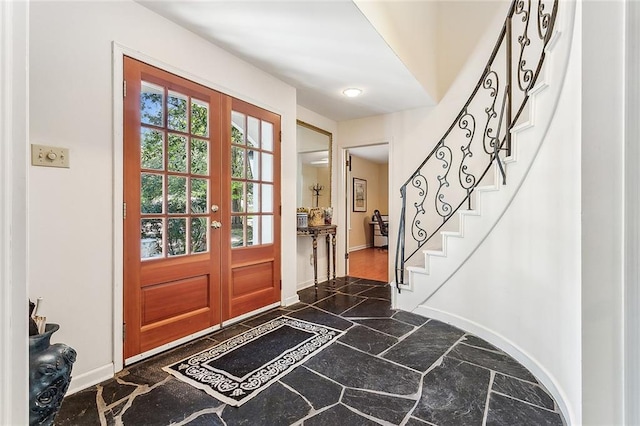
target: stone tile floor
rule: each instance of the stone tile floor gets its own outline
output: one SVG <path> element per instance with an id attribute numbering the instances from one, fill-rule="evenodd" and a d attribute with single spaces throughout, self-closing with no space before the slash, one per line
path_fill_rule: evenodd
<path id="1" fill-rule="evenodd" d="M 317 290 L 312 287 L 299 292 L 301 304 L 275 309 L 126 368 L 114 378 L 65 398 L 54 424 L 61 425 L 294 425 L 509 425 L 563 425 L 562 417 L 553 399 L 524 367 L 503 352 L 477 337 L 441 322 L 390 308 L 390 286 L 381 282 L 348 277 L 320 284 Z M 226 405 L 205 393 L 168 375 L 161 368 L 283 314 L 347 331 L 340 339 L 238 408 Z"/>

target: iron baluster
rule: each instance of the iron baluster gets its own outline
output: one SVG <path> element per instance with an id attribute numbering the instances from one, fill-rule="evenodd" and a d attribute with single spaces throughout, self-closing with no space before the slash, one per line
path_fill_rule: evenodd
<path id="1" fill-rule="evenodd" d="M 514 0 L 511 4 L 497 41 L 474 89 L 450 125 L 426 157 L 400 188 L 402 203 L 396 246 L 395 277 L 397 285 L 404 284 L 404 271 L 408 261 L 432 238 L 439 233 L 455 213 L 464 205 L 472 209 L 471 196 L 496 161 L 504 185 L 506 182 L 506 168 L 500 155 L 503 151 L 510 157 L 512 148 L 511 133 L 528 102 L 530 92 L 538 78 L 545 59 L 545 49 L 551 38 L 558 11 L 558 0 Z M 449 182 L 448 175 L 454 165 L 458 174 L 457 182 Z M 502 99 L 499 116 L 495 108 L 499 93 Z M 407 214 L 412 214 L 410 230 L 406 228 Z M 483 148 L 472 145 L 476 138 Z M 412 213 L 407 212 L 409 202 L 413 206 Z M 515 47 L 519 50 L 516 60 L 514 52 Z"/>

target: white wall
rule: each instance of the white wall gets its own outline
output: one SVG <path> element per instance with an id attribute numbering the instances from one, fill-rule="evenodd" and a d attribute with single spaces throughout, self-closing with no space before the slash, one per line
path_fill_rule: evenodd
<path id="1" fill-rule="evenodd" d="M 583 148 L 582 155 L 582 303 L 583 339 L 582 343 L 583 363 L 583 419 L 585 425 L 623 424 L 623 384 L 625 379 L 623 367 L 624 303 L 623 281 L 624 241 L 623 227 L 624 199 L 624 108 L 625 86 L 624 74 L 625 56 L 625 2 L 589 1 L 583 3 L 582 111 Z"/>
<path id="2" fill-rule="evenodd" d="M 28 368 L 27 289 L 28 274 L 27 265 L 27 222 L 26 218 L 28 185 L 27 171 L 28 145 L 28 84 L 27 80 L 28 58 L 28 34 L 29 4 L 25 2 L 0 2 L 0 210 L 0 425 L 28 424 Z"/>
<path id="3" fill-rule="evenodd" d="M 122 303 L 114 286 L 121 286 L 121 255 L 118 251 L 119 229 L 118 206 L 122 196 L 120 159 L 114 157 L 122 143 L 113 136 L 113 116 L 114 91 L 119 94 L 119 87 L 112 88 L 112 42 L 180 70 L 188 77 L 282 115 L 282 248 L 285 255 L 295 243 L 295 169 L 285 166 L 296 162 L 295 145 L 296 96 L 293 88 L 236 58 L 134 2 L 35 2 L 31 4 L 30 37 L 31 142 L 70 148 L 70 169 L 30 168 L 30 249 L 29 260 L 31 277 L 29 295 L 44 297 L 43 312 L 50 322 L 61 323 L 61 329 L 53 338 L 75 348 L 78 354 L 72 387 L 83 387 L 113 373 L 114 349 L 114 317 Z M 296 266 L 282 262 L 283 300 L 296 298 Z"/>
<path id="4" fill-rule="evenodd" d="M 481 37 L 490 26 L 501 27 L 511 2 L 507 1 L 464 0 L 446 1 L 433 2 L 438 5 L 437 33 L 437 42 L 438 86 L 441 97 L 450 88 L 459 72 L 464 66 L 470 55 L 476 48 Z"/>
<path id="5" fill-rule="evenodd" d="M 442 99 L 474 50 L 487 29 L 494 26 L 496 17 L 503 22 L 511 2 L 494 0 L 425 1 L 421 2 L 401 1 L 356 1 L 355 3 L 427 92 L 436 102 Z"/>
<path id="6" fill-rule="evenodd" d="M 439 2 L 430 1 L 420 2 L 394 1 L 363 1 L 355 0 L 356 5 L 376 29 L 418 81 L 433 100 L 438 101 L 442 96 L 439 84 L 440 63 L 438 59 L 439 48 L 437 34 L 439 17 L 438 12 Z"/>
<path id="7" fill-rule="evenodd" d="M 331 204 L 334 209 L 333 223 L 336 224 L 339 216 L 343 214 L 337 209 L 339 194 L 342 193 L 337 185 L 339 173 L 343 170 L 338 159 L 338 131 L 336 122 L 301 106 L 297 106 L 297 119 L 331 133 L 332 135 L 332 143 L 331 160 L 332 164 L 331 177 Z M 297 288 L 302 288 L 313 285 L 313 267 L 310 261 L 310 257 L 312 254 L 312 241 L 310 237 L 302 236 L 297 237 L 296 252 L 297 278 Z M 326 246 L 323 237 L 318 242 L 318 282 L 326 281 L 326 276 L 328 255 L 326 250 Z M 344 250 L 340 250 L 344 243 L 340 244 L 342 237 L 338 227 L 338 242 L 336 246 L 339 260 L 341 252 L 344 258 Z M 337 276 L 342 276 L 340 265 L 342 265 L 342 259 L 336 268 Z M 286 165 L 283 162 L 283 169 Z"/>

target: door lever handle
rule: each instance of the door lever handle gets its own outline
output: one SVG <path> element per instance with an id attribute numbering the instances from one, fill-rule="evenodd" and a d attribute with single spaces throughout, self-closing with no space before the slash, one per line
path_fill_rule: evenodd
<path id="1" fill-rule="evenodd" d="M 222 223 L 218 221 L 212 221 L 211 226 L 211 228 L 216 229 L 218 229 L 222 227 Z"/>

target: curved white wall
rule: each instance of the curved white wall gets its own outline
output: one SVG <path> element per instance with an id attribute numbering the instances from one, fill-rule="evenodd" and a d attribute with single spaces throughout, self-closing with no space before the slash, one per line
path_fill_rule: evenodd
<path id="1" fill-rule="evenodd" d="M 574 37 L 567 82 L 562 89 L 557 111 L 530 172 L 508 210 L 493 231 L 465 265 L 430 299 L 416 311 L 454 323 L 491 341 L 509 352 L 533 371 L 556 397 L 569 421 L 578 424 L 581 420 L 582 401 L 581 298 L 581 128 L 581 29 L 577 25 L 573 34 L 562 34 L 563 39 Z M 482 42 L 443 101 L 435 108 L 409 111 L 339 124 L 341 139 L 389 138 L 393 140 L 392 188 L 391 193 L 393 205 L 394 188 L 398 188 L 429 150 L 423 143 L 436 139 L 455 114 L 476 81 L 474 71 L 479 70 L 487 56 L 484 47 L 493 45 L 493 41 Z M 391 223 L 397 222 L 399 207 L 397 200 L 391 214 Z M 566 56 L 550 63 L 561 71 Z M 562 85 L 561 77 L 549 84 Z M 394 239 L 398 229 L 391 229 Z"/>
<path id="2" fill-rule="evenodd" d="M 295 168 L 285 166 L 296 162 L 295 147 L 296 96 L 295 89 L 233 56 L 132 1 L 113 2 L 31 2 L 30 37 L 30 127 L 32 143 L 66 147 L 70 149 L 70 169 L 31 167 L 28 217 L 30 232 L 30 297 L 44 296 L 43 313 L 52 322 L 61 323 L 61 328 L 53 340 L 65 342 L 77 350 L 78 358 L 74 368 L 73 390 L 108 377 L 113 373 L 114 351 L 114 314 L 117 320 L 119 300 L 114 300 L 114 287 L 121 279 L 120 259 L 113 249 L 117 234 L 117 209 L 114 205 L 122 191 L 117 182 L 121 180 L 114 157 L 113 114 L 114 92 L 120 88 L 112 88 L 112 41 L 183 71 L 216 89 L 273 111 L 282 115 L 282 234 L 283 251 L 295 246 Z M 296 298 L 296 266 L 282 262 L 283 300 Z"/>
<path id="3" fill-rule="evenodd" d="M 581 223 L 581 210 L 580 49 L 573 49 L 566 81 L 555 116 L 529 173 L 508 209 L 493 230 L 471 257 L 429 300 L 418 308 L 419 312 L 451 322 L 475 333 L 504 349 L 526 366 L 553 392 L 572 424 L 580 424 L 581 398 Z"/>
<path id="4" fill-rule="evenodd" d="M 580 306 L 580 87 L 579 48 L 571 60 L 569 73 L 572 77 L 564 89 L 557 113 L 530 173 L 508 211 L 484 243 L 461 270 L 438 291 L 420 311 L 453 322 L 497 344 L 510 352 L 535 372 L 552 380 L 546 384 L 569 405 L 565 410 L 575 422 L 579 418 L 581 393 Z M 400 205 L 395 191 L 413 170 L 405 165 L 415 162 L 418 141 L 424 141 L 438 112 L 428 107 L 384 116 L 339 123 L 341 140 L 373 139 L 375 134 L 393 140 L 392 148 L 396 157 L 391 166 L 391 224 L 397 223 Z M 389 231 L 394 242 L 398 228 Z"/>

